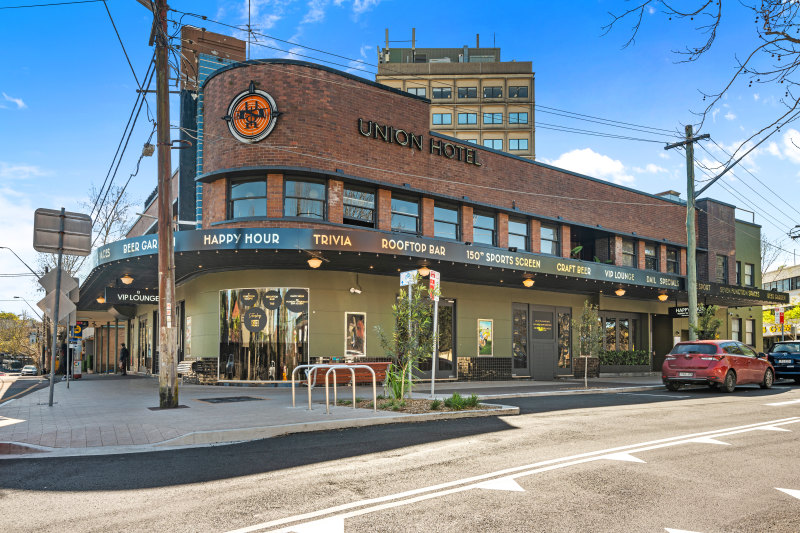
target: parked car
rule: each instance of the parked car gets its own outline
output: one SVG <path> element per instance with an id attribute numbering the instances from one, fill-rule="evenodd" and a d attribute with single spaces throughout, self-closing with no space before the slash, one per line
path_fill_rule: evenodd
<path id="1" fill-rule="evenodd" d="M 35 365 L 26 365 L 22 368 L 21 373 L 22 376 L 30 375 L 34 376 L 38 375 L 38 371 Z"/>
<path id="2" fill-rule="evenodd" d="M 675 391 L 685 384 L 706 384 L 713 388 L 719 388 L 724 392 L 733 392 L 737 384 L 756 383 L 763 388 L 771 388 L 775 378 L 775 371 L 765 354 L 756 352 L 753 348 L 740 342 L 731 340 L 699 340 L 678 342 L 666 357 L 662 367 L 662 380 L 668 390 Z"/>
<path id="3" fill-rule="evenodd" d="M 777 378 L 781 378 L 794 379 L 795 383 L 800 383 L 800 341 L 782 341 L 775 344 L 767 355 L 769 361 L 773 366 Z"/>

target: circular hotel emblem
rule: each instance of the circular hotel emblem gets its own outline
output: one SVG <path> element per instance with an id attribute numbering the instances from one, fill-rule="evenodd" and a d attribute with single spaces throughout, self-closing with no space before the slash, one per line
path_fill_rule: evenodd
<path id="1" fill-rule="evenodd" d="M 279 113 L 276 108 L 275 102 L 269 94 L 260 90 L 256 90 L 252 80 L 248 90 L 235 96 L 228 109 L 228 113 L 223 119 L 227 121 L 231 134 L 240 141 L 247 143 L 254 143 L 263 139 L 272 131 Z"/>
<path id="2" fill-rule="evenodd" d="M 244 308 L 248 308 L 252 306 L 258 302 L 258 292 L 254 289 L 242 289 L 239 295 L 240 305 Z"/>
<path id="3" fill-rule="evenodd" d="M 256 333 L 263 330 L 266 325 L 266 313 L 261 308 L 253 307 L 246 311 L 242 318 L 242 322 L 246 329 L 251 332 Z"/>
<path id="4" fill-rule="evenodd" d="M 284 299 L 284 306 L 290 311 L 298 313 L 308 312 L 308 304 L 309 298 L 308 291 L 304 289 L 289 289 L 286 293 Z"/>
<path id="5" fill-rule="evenodd" d="M 277 290 L 268 290 L 263 294 L 262 300 L 264 307 L 269 310 L 276 310 L 280 308 L 282 301 L 281 293 Z"/>

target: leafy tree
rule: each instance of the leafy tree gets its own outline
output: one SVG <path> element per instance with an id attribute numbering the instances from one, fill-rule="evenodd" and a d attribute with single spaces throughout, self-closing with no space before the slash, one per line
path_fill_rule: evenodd
<path id="1" fill-rule="evenodd" d="M 698 308 L 698 315 L 697 326 L 693 328 L 697 336 L 698 340 L 711 340 L 719 338 L 719 329 L 722 323 L 721 319 L 715 317 L 719 307 L 714 305 L 708 306 L 699 305 Z"/>
<path id="2" fill-rule="evenodd" d="M 582 312 L 578 319 L 572 318 L 572 329 L 578 333 L 577 339 L 579 346 L 579 352 L 581 356 L 599 357 L 600 352 L 602 348 L 603 330 L 598 312 L 599 312 L 599 307 L 585 300 Z"/>
<path id="3" fill-rule="evenodd" d="M 36 322 L 32 320 L 25 315 L 19 316 L 13 313 L 4 312 L 0 312 L 0 352 L 16 355 L 36 356 L 36 348 L 30 341 L 30 336 L 32 332 L 36 330 Z"/>
<path id="4" fill-rule="evenodd" d="M 410 393 L 413 385 L 412 376 L 418 369 L 419 360 L 431 355 L 433 347 L 433 307 L 427 285 L 421 282 L 411 286 L 402 288 L 396 303 L 391 307 L 395 326 L 391 335 L 387 335 L 380 326 L 376 326 L 382 347 L 394 362 L 387 373 L 387 391 L 396 399 L 402 399 L 407 392 Z M 409 303 L 408 290 L 411 290 L 411 299 Z M 411 323 L 411 331 L 408 330 Z"/>

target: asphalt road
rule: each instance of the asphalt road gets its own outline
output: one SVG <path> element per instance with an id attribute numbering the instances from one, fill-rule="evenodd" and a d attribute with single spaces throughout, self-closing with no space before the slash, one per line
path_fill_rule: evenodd
<path id="1" fill-rule="evenodd" d="M 673 392 L 664 390 L 503 400 L 521 407 L 520 417 L 467 419 L 301 434 L 236 445 L 118 456 L 0 461 L 0 531 L 228 531 L 246 528 L 252 531 L 461 531 L 695 531 L 800 532 L 800 387 L 782 385 L 769 391 L 745 386 L 728 395 L 699 388 Z"/>
<path id="2" fill-rule="evenodd" d="M 16 399 L 39 389 L 49 385 L 48 378 L 43 376 L 2 376 L 0 386 L 0 404 Z"/>

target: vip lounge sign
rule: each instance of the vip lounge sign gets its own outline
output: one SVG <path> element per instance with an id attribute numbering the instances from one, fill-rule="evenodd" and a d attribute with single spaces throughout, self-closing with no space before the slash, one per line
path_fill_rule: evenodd
<path id="1" fill-rule="evenodd" d="M 105 293 L 106 304 L 152 304 L 157 305 L 159 302 L 158 291 L 154 289 L 111 288 L 106 288 Z"/>

